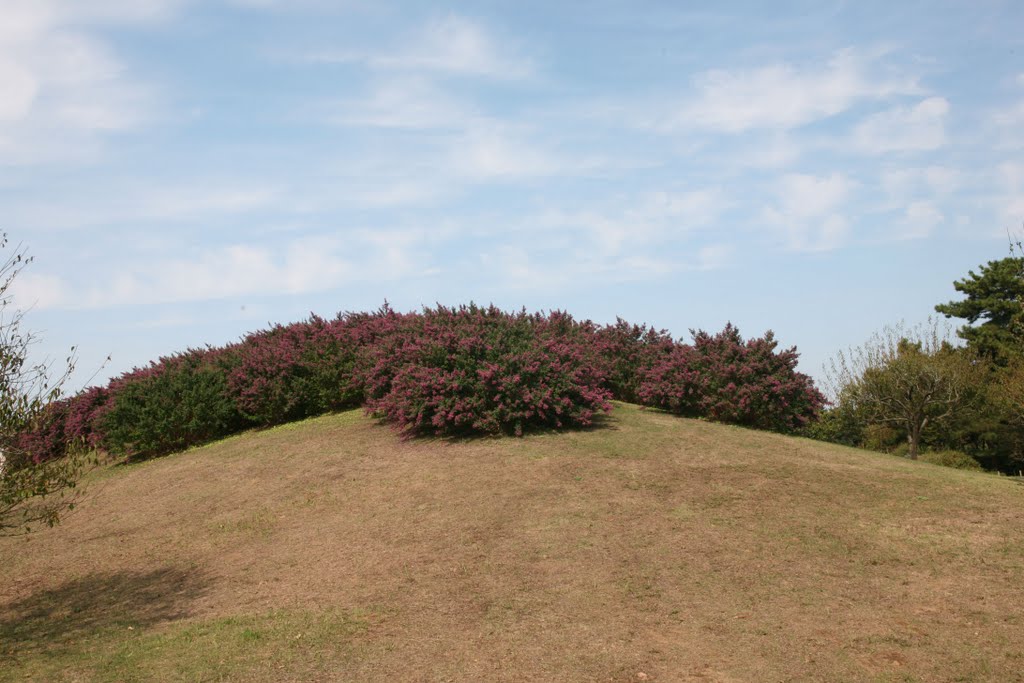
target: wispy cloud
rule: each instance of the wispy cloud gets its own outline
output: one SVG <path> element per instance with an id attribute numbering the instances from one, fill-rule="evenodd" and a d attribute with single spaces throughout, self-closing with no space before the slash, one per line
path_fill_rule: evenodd
<path id="1" fill-rule="evenodd" d="M 597 282 L 623 283 L 655 280 L 680 272 L 717 270 L 729 264 L 733 250 L 732 246 L 716 244 L 699 247 L 688 253 L 667 255 L 634 253 L 614 255 L 579 252 L 568 258 L 564 254 L 554 255 L 543 250 L 520 245 L 506 244 L 481 254 L 479 265 L 486 279 L 495 281 L 503 288 L 514 291 L 550 291 L 553 287 L 564 290 L 590 287 Z"/>
<path id="2" fill-rule="evenodd" d="M 185 219 L 209 219 L 215 216 L 246 213 L 271 207 L 282 199 L 282 188 L 264 184 L 243 184 L 209 179 L 202 183 L 178 184 L 129 182 L 121 184 L 115 191 L 104 193 L 82 193 L 66 196 L 61 203 L 20 201 L 9 210 L 8 218 L 19 225 L 32 225 L 39 229 L 60 230 L 133 223 L 148 224 Z"/>
<path id="3" fill-rule="evenodd" d="M 30 272 L 23 272 L 13 281 L 10 292 L 16 310 L 43 309 L 51 308 L 56 306 L 66 299 L 66 289 L 63 280 L 58 276 L 53 274 Z"/>
<path id="4" fill-rule="evenodd" d="M 127 69 L 105 44 L 91 33 L 86 26 L 92 23 L 153 20 L 170 12 L 177 3 L 154 0 L 138 3 L 103 1 L 92 3 L 54 2 L 22 2 L 15 0 L 4 5 L 0 31 L 0 138 L 0 165 L 30 164 L 48 161 L 62 161 L 92 153 L 101 134 L 135 128 L 152 114 L 154 89 L 127 74 Z"/>
<path id="5" fill-rule="evenodd" d="M 1014 97 L 1019 98 L 1004 103 L 999 107 L 991 110 L 988 116 L 988 123 L 994 130 L 994 136 L 996 140 L 996 148 L 1004 150 L 1017 150 L 1024 147 L 1024 100 L 1021 96 L 1021 90 L 1024 90 L 1024 74 L 1018 74 L 1013 80 L 1015 86 L 1014 91 Z"/>
<path id="6" fill-rule="evenodd" d="M 341 125 L 422 130 L 462 130 L 481 118 L 472 105 L 454 97 L 434 83 L 431 79 L 417 76 L 385 77 L 374 83 L 368 92 L 357 98 L 329 103 L 320 108 L 327 110 L 325 117 L 328 122 Z"/>
<path id="7" fill-rule="evenodd" d="M 880 200 L 881 207 L 885 209 L 904 208 L 912 203 L 924 201 L 933 202 L 939 199 L 949 199 L 965 182 L 964 174 L 958 169 L 943 165 L 932 165 L 923 167 L 903 167 L 889 168 L 882 171 L 879 178 Z"/>
<path id="8" fill-rule="evenodd" d="M 205 249 L 193 256 L 167 259 L 147 259 L 144 267 L 125 264 L 110 273 L 96 272 L 75 274 L 93 280 L 88 284 L 45 273 L 33 275 L 18 292 L 19 302 L 34 303 L 37 308 L 91 309 L 130 305 L 148 305 L 272 295 L 296 295 L 329 290 L 353 282 L 408 278 L 425 274 L 423 238 L 400 233 L 389 240 L 387 232 L 363 233 L 356 231 L 344 237 L 302 237 L 280 246 L 252 243 L 244 243 Z"/>
<path id="9" fill-rule="evenodd" d="M 486 77 L 496 79 L 520 79 L 530 76 L 534 70 L 532 60 L 518 55 L 503 46 L 481 23 L 453 14 L 430 22 L 390 50 L 372 50 L 358 51 L 329 49 L 309 53 L 304 56 L 306 61 L 326 63 L 360 63 L 377 70 L 407 72 L 426 72 L 455 76 Z"/>
<path id="10" fill-rule="evenodd" d="M 789 248 L 797 250 L 818 251 L 834 249 L 842 245 L 847 237 L 848 220 L 843 210 L 845 204 L 855 186 L 854 182 L 841 173 L 833 173 L 827 176 L 817 176 L 806 174 L 788 174 L 778 181 L 775 191 L 777 201 L 763 211 L 763 218 Z"/>
<path id="11" fill-rule="evenodd" d="M 945 216 L 932 202 L 924 201 L 912 202 L 906 209 L 902 223 L 903 231 L 895 236 L 900 239 L 915 239 L 927 237 L 934 231 L 936 227 L 945 221 Z"/>
<path id="12" fill-rule="evenodd" d="M 517 179 L 542 177 L 568 171 L 574 166 L 578 171 L 586 166 L 586 162 L 575 162 L 554 153 L 520 135 L 503 130 L 500 126 L 488 126 L 471 130 L 452 143 L 450 151 L 450 168 L 460 176 L 473 180 Z"/>
<path id="13" fill-rule="evenodd" d="M 727 201 L 720 189 L 700 188 L 677 191 L 654 191 L 614 202 L 597 202 L 589 208 L 572 210 L 554 209 L 530 219 L 533 229 L 542 229 L 549 236 L 570 231 L 574 236 L 573 242 L 606 257 L 617 256 L 691 237 L 695 231 L 712 223 L 726 209 Z"/>
<path id="14" fill-rule="evenodd" d="M 940 148 L 946 143 L 945 121 L 950 108 L 947 99 L 940 97 L 930 97 L 911 107 L 898 107 L 872 115 L 857 125 L 853 132 L 853 147 L 859 151 L 868 154 L 882 154 L 892 152 L 913 152 L 928 151 Z"/>
<path id="15" fill-rule="evenodd" d="M 1004 231 L 1008 229 L 1016 230 L 1020 229 L 1024 220 L 1024 163 L 1013 161 L 1007 161 L 1000 164 L 996 170 L 995 195 L 992 200 L 996 215 L 999 222 L 998 231 Z"/>
<path id="16" fill-rule="evenodd" d="M 57 14 L 72 22 L 111 24 L 127 24 L 148 23 L 165 20 L 196 0 L 90 0 L 86 3 L 79 0 L 34 0 L 42 4 L 52 5 Z"/>
<path id="17" fill-rule="evenodd" d="M 876 57 L 848 49 L 837 52 L 823 67 L 798 67 L 786 62 L 749 69 L 703 71 L 692 80 L 693 94 L 681 102 L 670 115 L 652 122 L 654 127 L 665 131 L 699 129 L 735 134 L 756 129 L 790 129 L 840 114 L 862 100 L 879 100 L 898 95 L 920 94 L 922 90 L 917 78 L 907 75 L 890 76 L 876 66 Z"/>

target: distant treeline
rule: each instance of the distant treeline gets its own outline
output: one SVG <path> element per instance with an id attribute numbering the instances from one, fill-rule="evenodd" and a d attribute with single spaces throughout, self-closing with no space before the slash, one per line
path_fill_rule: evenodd
<path id="1" fill-rule="evenodd" d="M 1024 470 L 1024 258 L 1015 255 L 985 264 L 953 285 L 964 298 L 935 306 L 937 312 L 948 318 L 959 318 L 967 323 L 957 331 L 961 341 L 957 344 L 936 320 L 913 329 L 898 325 L 887 328 L 862 345 L 839 355 L 831 365 L 832 405 L 808 432 L 813 437 L 961 467 L 983 468 L 1017 474 Z"/>

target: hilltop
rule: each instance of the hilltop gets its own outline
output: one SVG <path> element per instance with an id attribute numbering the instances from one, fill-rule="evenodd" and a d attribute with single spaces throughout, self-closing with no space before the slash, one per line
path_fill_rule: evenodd
<path id="1" fill-rule="evenodd" d="M 1024 541 L 1020 538 L 1024 488 L 1008 478 L 964 472 L 808 440 L 676 417 L 619 403 L 590 430 L 509 438 L 405 440 L 356 410 L 240 435 L 158 459 L 108 468 L 93 476 L 86 501 L 60 526 L 25 539 L 0 539 L 6 577 L 0 586 L 0 681 L 167 681 L 527 681 L 1021 681 L 1024 668 Z"/>

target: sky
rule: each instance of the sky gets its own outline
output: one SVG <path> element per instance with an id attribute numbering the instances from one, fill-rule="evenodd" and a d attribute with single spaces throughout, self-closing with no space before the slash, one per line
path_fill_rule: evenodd
<path id="1" fill-rule="evenodd" d="M 890 323 L 923 321 L 939 303 L 957 298 L 952 283 L 988 260 L 1004 258 L 1024 223 L 1024 3 L 989 1 L 807 2 L 495 1 L 464 3 L 313 0 L 0 0 L 0 228 L 36 258 L 16 281 L 15 301 L 40 339 L 33 353 L 60 360 L 75 345 L 80 366 L 70 388 L 97 382 L 187 347 L 226 343 L 271 324 L 390 304 L 399 310 L 474 302 L 510 309 L 561 310 L 605 324 L 620 316 L 688 337 L 690 328 L 717 331 L 730 320 L 748 337 L 773 330 L 783 346 L 799 348 L 802 370 L 818 378 L 827 359 Z"/>

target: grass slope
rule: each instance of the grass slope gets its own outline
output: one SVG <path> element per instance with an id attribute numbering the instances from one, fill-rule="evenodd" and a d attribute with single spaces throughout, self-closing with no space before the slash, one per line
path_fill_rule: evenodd
<path id="1" fill-rule="evenodd" d="M 93 482 L 87 502 L 61 526 L 25 540 L 0 538 L 0 681 L 633 681 L 1024 681 L 1024 543 L 1021 536 L 1024 487 L 1005 478 L 969 473 L 804 440 L 676 418 L 620 404 L 602 428 L 593 431 L 464 442 L 404 441 L 356 411 L 242 436 L 162 459 L 106 470 Z"/>

